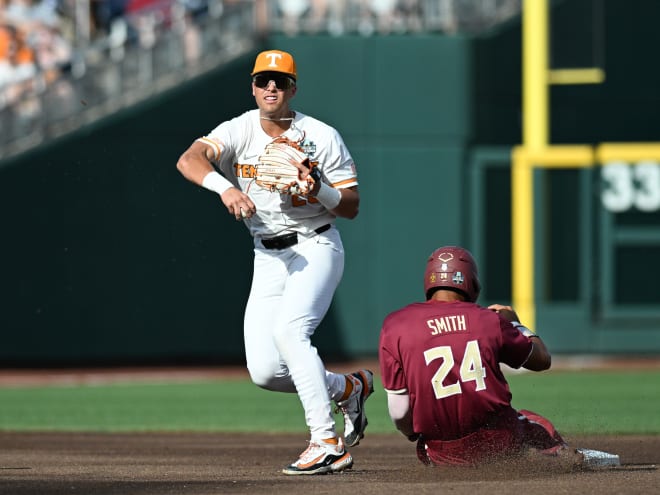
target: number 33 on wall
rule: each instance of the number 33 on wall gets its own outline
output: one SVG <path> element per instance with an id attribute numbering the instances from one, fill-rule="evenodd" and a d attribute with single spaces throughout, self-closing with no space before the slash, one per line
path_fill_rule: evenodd
<path id="1" fill-rule="evenodd" d="M 603 164 L 601 176 L 605 184 L 601 197 L 603 206 L 608 210 L 615 213 L 622 212 L 634 208 L 644 212 L 650 212 L 660 209 L 660 165 L 654 161 L 642 161 L 632 164 L 620 161 L 614 161 Z"/>

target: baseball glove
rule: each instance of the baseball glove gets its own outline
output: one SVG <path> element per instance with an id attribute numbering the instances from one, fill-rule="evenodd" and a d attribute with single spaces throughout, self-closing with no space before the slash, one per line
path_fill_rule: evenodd
<path id="1" fill-rule="evenodd" d="M 301 169 L 294 164 L 301 164 L 310 169 L 312 169 L 308 156 L 297 142 L 282 136 L 274 140 L 265 147 L 264 152 L 259 158 L 259 162 L 256 166 L 255 183 L 261 187 L 271 191 L 286 194 L 295 194 L 306 195 L 314 188 L 315 180 L 311 175 L 301 179 Z"/>

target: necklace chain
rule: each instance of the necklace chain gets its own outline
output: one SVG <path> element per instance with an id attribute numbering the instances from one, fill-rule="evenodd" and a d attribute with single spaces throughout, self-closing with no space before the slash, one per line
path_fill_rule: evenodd
<path id="1" fill-rule="evenodd" d="M 294 119 L 294 117 L 279 118 L 275 119 L 261 116 L 260 119 L 264 120 L 276 122 L 277 121 L 293 121 Z"/>
<path id="2" fill-rule="evenodd" d="M 293 121 L 295 118 L 295 113 L 294 116 L 279 118 L 273 118 L 262 116 L 259 117 L 263 120 L 265 120 L 274 122 L 283 121 Z"/>

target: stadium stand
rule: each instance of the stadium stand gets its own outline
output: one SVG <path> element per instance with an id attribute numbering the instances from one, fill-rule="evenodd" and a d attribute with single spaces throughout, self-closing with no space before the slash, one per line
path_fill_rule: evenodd
<path id="1" fill-rule="evenodd" d="M 507 20 L 520 12 L 521 0 L 114 0 L 0 0 L 0 160 L 19 153 L 169 88 L 249 52 L 261 38 L 271 33 L 293 36 L 304 34 L 324 34 L 334 36 L 357 33 L 363 36 L 396 35 L 419 32 L 436 32 L 444 35 L 477 32 Z"/>

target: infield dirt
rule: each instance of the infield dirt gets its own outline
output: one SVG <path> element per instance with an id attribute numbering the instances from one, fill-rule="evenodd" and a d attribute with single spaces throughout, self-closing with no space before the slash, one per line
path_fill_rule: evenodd
<path id="1" fill-rule="evenodd" d="M 117 434 L 34 432 L 26 433 L 0 432 L 0 495 L 54 495 L 65 494 L 110 495 L 229 494 L 308 495 L 349 493 L 363 495 L 389 494 L 522 495 L 527 493 L 628 495 L 660 493 L 660 470 L 650 468 L 660 464 L 660 435 L 642 436 L 597 436 L 565 437 L 572 446 L 595 449 L 618 454 L 623 466 L 618 470 L 576 471 L 564 463 L 534 458 L 473 468 L 441 468 L 424 466 L 416 459 L 414 445 L 398 434 L 370 434 L 369 430 L 360 445 L 350 450 L 355 462 L 353 469 L 344 473 L 324 476 L 286 476 L 280 473 L 283 466 L 295 460 L 306 447 L 306 438 L 298 434 L 156 433 Z M 0 386 L 14 385 L 25 386 L 58 383 L 99 383 L 125 379 L 181 381 L 204 378 L 245 378 L 245 369 L 233 368 L 170 370 L 142 368 L 138 370 L 1 370 Z M 564 368 L 657 368 L 659 359 L 642 361 L 624 360 L 592 360 L 563 361 Z M 373 363 L 347 363 L 336 371 L 378 365 Z"/>
<path id="2" fill-rule="evenodd" d="M 417 461 L 413 445 L 399 435 L 368 434 L 360 445 L 350 449 L 355 461 L 353 469 L 344 473 L 319 476 L 286 476 L 280 473 L 282 467 L 295 459 L 306 446 L 305 439 L 299 435 L 208 434 L 152 433 L 132 434 L 50 433 L 0 433 L 0 493 L 9 495 L 102 494 L 106 495 L 153 494 L 280 494 L 295 495 L 357 493 L 361 495 L 450 493 L 454 495 L 547 493 L 558 494 L 652 494 L 660 492 L 660 471 L 649 468 L 648 464 L 660 464 L 660 436 L 586 437 L 568 439 L 572 444 L 620 454 L 623 469 L 579 472 L 559 463 L 530 459 L 514 463 L 500 463 L 477 468 L 449 468 L 427 467 Z"/>

